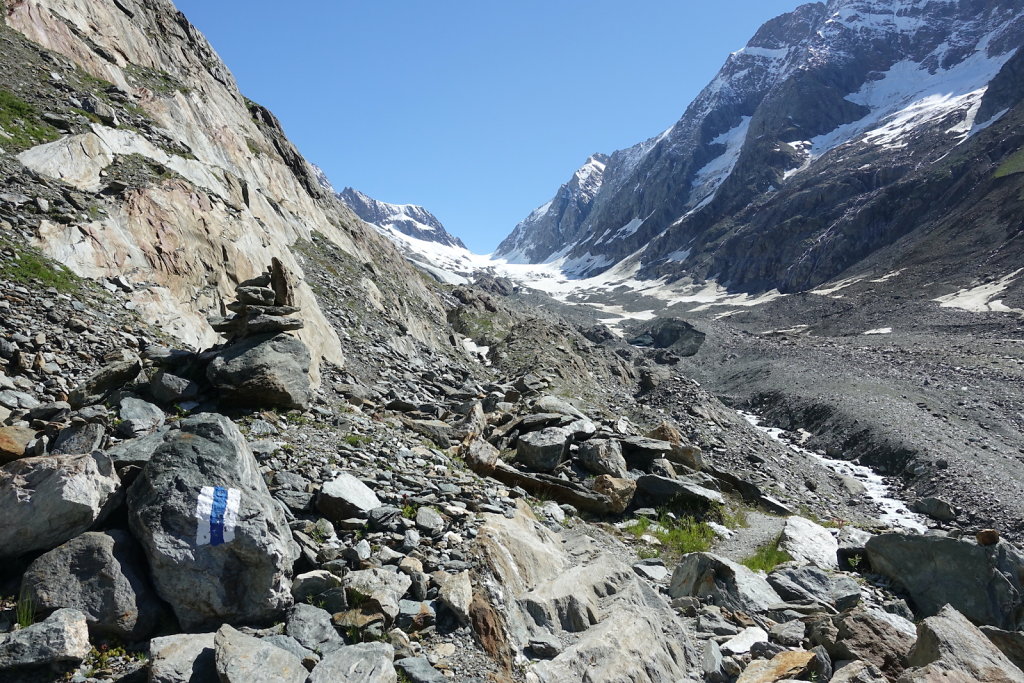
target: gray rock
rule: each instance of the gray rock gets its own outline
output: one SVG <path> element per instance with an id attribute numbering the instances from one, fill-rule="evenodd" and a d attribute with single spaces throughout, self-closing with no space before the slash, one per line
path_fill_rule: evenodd
<path id="1" fill-rule="evenodd" d="M 827 529 L 805 518 L 797 516 L 791 516 L 786 521 L 779 545 L 780 549 L 786 551 L 795 561 L 812 564 L 824 569 L 838 569 L 837 553 L 839 544 Z"/>
<path id="2" fill-rule="evenodd" d="M 785 601 L 812 600 L 823 605 L 830 605 L 841 611 L 854 607 L 860 601 L 861 593 L 859 584 L 853 579 L 845 575 L 831 574 L 814 566 L 789 567 L 771 572 L 766 579 Z"/>
<path id="3" fill-rule="evenodd" d="M 469 571 L 464 571 L 454 575 L 447 575 L 441 583 L 438 597 L 442 604 L 454 613 L 459 622 L 465 625 L 469 623 L 469 613 L 473 595 L 472 584 Z"/>
<path id="4" fill-rule="evenodd" d="M 551 634 L 540 634 L 534 636 L 529 639 L 529 648 L 536 657 L 543 658 L 551 658 L 555 657 L 562 652 L 563 647 L 560 641 Z"/>
<path id="5" fill-rule="evenodd" d="M 569 431 L 559 427 L 549 427 L 539 431 L 521 435 L 518 441 L 516 451 L 516 460 L 534 470 L 544 472 L 553 471 L 567 454 L 570 437 Z"/>
<path id="6" fill-rule="evenodd" d="M 986 624 L 1010 630 L 1021 628 L 1024 609 L 1024 554 L 1004 540 L 993 546 L 980 546 L 970 540 L 893 533 L 872 537 L 865 546 L 868 560 L 873 571 L 894 579 L 904 586 L 912 598 L 916 614 L 920 617 L 935 616 L 947 603 L 977 625 Z"/>
<path id="7" fill-rule="evenodd" d="M 917 627 L 918 639 L 907 659 L 908 669 L 899 680 L 903 683 L 924 683 L 937 680 L 954 679 L 982 681 L 993 683 L 1024 683 L 1024 673 L 1015 665 L 980 631 L 955 609 L 947 605 L 941 609 L 937 615 L 924 619 Z"/>
<path id="8" fill-rule="evenodd" d="M 399 600 L 399 612 L 395 620 L 397 626 L 407 632 L 420 631 L 436 623 L 436 612 L 431 602 L 424 600 Z"/>
<path id="9" fill-rule="evenodd" d="M 0 517 L 4 522 L 0 527 L 0 557 L 13 557 L 37 550 L 48 550 L 80 534 L 102 519 L 117 504 L 120 481 L 109 457 L 99 451 L 92 454 L 33 457 L 20 459 L 0 468 Z"/>
<path id="10" fill-rule="evenodd" d="M 596 475 L 607 474 L 616 478 L 625 478 L 627 474 L 627 468 L 618 440 L 598 439 L 581 444 L 577 456 L 581 465 Z"/>
<path id="11" fill-rule="evenodd" d="M 407 575 L 377 568 L 350 572 L 345 578 L 345 588 L 351 604 L 369 605 L 387 616 L 389 621 L 393 621 L 398 615 L 400 610 L 399 603 L 413 582 Z"/>
<path id="12" fill-rule="evenodd" d="M 389 644 L 377 642 L 346 646 L 327 654 L 309 675 L 308 683 L 337 683 L 341 681 L 358 681 L 362 683 L 397 683 L 397 673 L 393 664 L 394 648 Z"/>
<path id="13" fill-rule="evenodd" d="M 309 350 L 301 340 L 283 333 L 272 335 L 258 335 L 229 346 L 218 354 L 210 363 L 207 370 L 208 379 L 220 391 L 222 400 L 236 404 L 262 407 L 307 408 L 312 396 L 312 390 L 308 374 L 311 360 Z"/>
<path id="14" fill-rule="evenodd" d="M 701 665 L 706 680 L 713 681 L 720 681 L 725 680 L 726 676 L 722 653 L 719 645 L 714 640 L 710 640 L 705 641 L 702 656 Z"/>
<path id="15" fill-rule="evenodd" d="M 82 661 L 91 649 L 85 614 L 73 609 L 59 609 L 43 621 L 3 636 L 0 640 L 0 673 L 25 667 L 78 662 Z"/>
<path id="16" fill-rule="evenodd" d="M 149 581 L 140 547 L 130 535 L 120 530 L 101 532 L 87 532 L 36 559 L 23 576 L 21 594 L 29 596 L 37 609 L 45 613 L 64 607 L 77 609 L 86 615 L 91 632 L 99 636 L 116 637 L 126 641 L 145 640 L 156 629 L 165 610 Z"/>
<path id="17" fill-rule="evenodd" d="M 216 669 L 221 683 L 305 683 L 308 673 L 300 658 L 281 648 L 252 636 L 246 635 L 225 624 L 215 633 L 215 651 Z"/>
<path id="18" fill-rule="evenodd" d="M 152 433 L 137 438 L 126 440 L 107 449 L 107 453 L 113 461 L 116 468 L 120 471 L 129 466 L 141 467 L 148 463 L 157 449 L 161 447 L 170 428 L 165 426 L 158 429 Z"/>
<path id="19" fill-rule="evenodd" d="M 583 413 L 567 402 L 554 396 L 547 395 L 539 398 L 533 403 L 532 410 L 533 413 L 555 413 L 581 419 L 587 419 Z"/>
<path id="20" fill-rule="evenodd" d="M 331 615 L 326 611 L 312 605 L 299 603 L 294 606 L 289 613 L 286 625 L 286 634 L 294 639 L 302 646 L 315 652 L 325 653 L 344 645 L 344 641 L 331 622 Z"/>
<path id="21" fill-rule="evenodd" d="M 861 659 L 875 666 L 892 681 L 903 672 L 906 656 L 915 641 L 915 630 L 912 624 L 894 615 L 871 609 L 857 609 L 812 623 L 809 636 L 813 643 L 824 647 L 834 661 Z"/>
<path id="22" fill-rule="evenodd" d="M 215 632 L 196 634 L 180 634 L 152 639 L 149 644 L 150 660 L 150 683 L 207 683 L 217 680 L 215 653 Z"/>
<path id="23" fill-rule="evenodd" d="M 835 671 L 830 683 L 888 683 L 889 679 L 875 666 L 867 662 L 860 660 L 855 660 L 848 662 L 840 668 Z"/>
<path id="24" fill-rule="evenodd" d="M 100 403 L 111 394 L 136 378 L 142 370 L 141 360 L 137 357 L 129 358 L 112 362 L 96 371 L 84 380 L 71 392 L 69 400 L 71 407 L 77 409 L 91 404 Z"/>
<path id="25" fill-rule="evenodd" d="M 622 453 L 629 467 L 638 469 L 647 470 L 654 459 L 669 457 L 673 450 L 673 445 L 667 441 L 637 436 L 631 436 L 620 439 Z"/>
<path id="26" fill-rule="evenodd" d="M 270 644 L 280 648 L 290 653 L 298 658 L 307 670 L 312 670 L 315 666 L 321 660 L 321 656 L 315 652 L 303 646 L 294 638 L 290 636 L 278 634 L 262 638 L 262 642 Z"/>
<path id="27" fill-rule="evenodd" d="M 294 578 L 292 585 L 292 594 L 296 604 L 318 596 L 342 585 L 341 578 L 328 570 L 320 569 L 300 574 Z"/>
<path id="28" fill-rule="evenodd" d="M 798 619 L 775 624 L 770 630 L 769 634 L 772 640 L 784 646 L 792 647 L 799 646 L 802 642 L 806 633 L 806 625 Z"/>
<path id="29" fill-rule="evenodd" d="M 768 633 L 758 627 L 749 627 L 744 629 L 724 643 L 721 647 L 721 651 L 725 654 L 730 655 L 737 655 L 747 653 L 755 643 L 764 642 L 768 640 Z"/>
<path id="30" fill-rule="evenodd" d="M 250 286 L 241 286 L 236 289 L 236 294 L 238 302 L 245 305 L 266 306 L 273 306 L 275 301 L 275 294 L 274 290 L 268 287 Z"/>
<path id="31" fill-rule="evenodd" d="M 647 474 L 637 478 L 637 490 L 656 502 L 660 504 L 672 502 L 680 502 L 705 506 L 724 503 L 724 498 L 721 493 L 686 481 L 652 474 Z"/>
<path id="32" fill-rule="evenodd" d="M 291 567 L 299 552 L 279 506 L 273 501 L 243 436 L 226 416 L 202 413 L 182 421 L 179 428 L 169 432 L 128 492 L 129 520 L 133 532 L 145 549 L 157 591 L 173 608 L 182 626 L 189 630 L 231 621 L 259 622 L 272 620 L 291 605 Z"/>
<path id="33" fill-rule="evenodd" d="M 150 382 L 150 390 L 154 398 L 162 404 L 170 404 L 195 399 L 199 393 L 199 385 L 193 381 L 170 373 L 166 371 L 160 371 L 154 375 Z"/>
<path id="34" fill-rule="evenodd" d="M 93 452 L 102 446 L 105 433 L 103 425 L 96 423 L 78 423 L 61 429 L 51 448 L 51 453 L 55 455 L 73 455 Z"/>
<path id="35" fill-rule="evenodd" d="M 956 514 L 951 504 L 944 500 L 934 497 L 927 497 L 913 501 L 910 507 L 913 511 L 918 512 L 939 521 L 949 522 L 956 519 Z"/>
<path id="36" fill-rule="evenodd" d="M 412 683 L 447 683 L 448 679 L 442 674 L 431 666 L 427 659 L 420 657 L 407 657 L 395 661 L 394 666 L 405 675 L 408 680 Z"/>
<path id="37" fill-rule="evenodd" d="M 1024 669 L 1024 632 L 1020 631 L 1007 631 L 989 626 L 982 626 L 980 629 L 999 650 L 1019 668 Z"/>
<path id="38" fill-rule="evenodd" d="M 159 407 L 140 399 L 128 397 L 121 400 L 119 413 L 122 421 L 117 427 L 117 431 L 120 436 L 129 438 L 150 432 L 164 425 L 165 417 L 163 412 Z"/>
<path id="39" fill-rule="evenodd" d="M 445 521 L 438 511 L 431 507 L 427 506 L 421 506 L 416 510 L 415 523 L 417 528 L 426 535 L 434 537 L 441 535 L 445 527 Z"/>
<path id="40" fill-rule="evenodd" d="M 347 473 L 340 473 L 333 479 L 323 484 L 317 499 L 317 509 L 331 520 L 341 520 L 353 515 L 366 517 L 371 510 L 381 506 L 381 502 L 372 490 L 355 477 Z"/>
<path id="41" fill-rule="evenodd" d="M 767 581 L 746 567 L 709 553 L 690 553 L 682 558 L 673 573 L 668 594 L 674 598 L 689 596 L 704 597 L 710 596 L 716 605 L 730 609 L 756 613 L 767 611 L 774 605 L 783 601 Z"/>

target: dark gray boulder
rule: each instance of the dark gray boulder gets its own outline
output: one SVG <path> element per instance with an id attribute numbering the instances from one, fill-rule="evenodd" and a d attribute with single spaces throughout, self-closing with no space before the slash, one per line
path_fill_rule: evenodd
<path id="1" fill-rule="evenodd" d="M 900 679 L 900 683 L 928 683 L 932 681 L 953 680 L 983 681 L 987 683 L 1024 683 L 1024 673 L 1015 665 L 980 631 L 962 615 L 948 605 L 941 609 L 937 615 L 925 619 L 917 625 L 917 641 L 908 656 L 908 669 Z"/>
<path id="2" fill-rule="evenodd" d="M 102 445 L 105 432 L 103 425 L 96 423 L 75 423 L 63 429 L 58 433 L 50 452 L 55 455 L 72 455 L 86 453 L 99 449 Z"/>
<path id="3" fill-rule="evenodd" d="M 33 457 L 20 459 L 0 468 L 0 546 L 0 557 L 14 557 L 33 551 L 50 549 L 88 530 L 95 523 L 105 517 L 118 502 L 121 483 L 110 458 L 101 452 L 90 454 Z"/>
<path id="4" fill-rule="evenodd" d="M 1024 623 L 1024 554 L 1005 540 L 991 546 L 979 546 L 972 540 L 893 533 L 873 536 L 864 546 L 872 571 L 890 577 L 903 585 L 911 597 L 915 614 L 922 618 L 936 615 L 947 603 L 976 625 L 990 625 L 1009 630 L 1018 630 Z"/>
<path id="5" fill-rule="evenodd" d="M 683 556 L 673 573 L 668 594 L 673 598 L 692 596 L 701 598 L 710 597 L 715 605 L 733 610 L 758 613 L 766 611 L 783 601 L 766 580 L 746 567 L 710 553 L 691 553 Z"/>
<path id="6" fill-rule="evenodd" d="M 281 509 L 271 496 L 245 439 L 229 419 L 218 414 L 200 414 L 187 419 L 168 433 L 128 492 L 129 524 L 146 551 L 157 592 L 171 606 L 185 630 L 216 626 L 226 622 L 266 622 L 280 616 L 291 604 L 291 566 L 299 554 Z"/>
<path id="7" fill-rule="evenodd" d="M 534 470 L 545 472 L 553 471 L 557 467 L 568 452 L 570 436 L 568 431 L 559 427 L 550 427 L 523 435 L 518 439 L 516 460 Z"/>
<path id="8" fill-rule="evenodd" d="M 308 649 L 322 654 L 333 650 L 344 645 L 344 641 L 331 622 L 331 615 L 323 609 L 309 604 L 297 603 L 289 613 L 286 628 L 286 634 L 294 639 L 302 646 Z"/>
<path id="9" fill-rule="evenodd" d="M 800 567 L 789 567 L 772 572 L 767 577 L 768 583 L 787 601 L 811 600 L 820 604 L 832 606 L 841 611 L 854 607 L 859 603 L 861 596 L 860 586 L 855 580 L 845 575 L 829 573 L 815 566 L 809 565 Z"/>
<path id="10" fill-rule="evenodd" d="M 148 638 L 156 629 L 165 609 L 148 579 L 144 559 L 139 545 L 126 531 L 113 530 L 105 532 L 87 532 L 34 560 L 22 578 L 21 594 L 30 598 L 37 609 L 46 613 L 62 608 L 73 608 L 85 613 L 91 632 L 99 636 L 113 636 L 130 642 Z"/>
<path id="11" fill-rule="evenodd" d="M 164 425 L 165 417 L 163 411 L 157 406 L 141 399 L 131 397 L 127 397 L 121 400 L 119 414 L 121 421 L 117 426 L 117 434 L 125 438 L 130 438 L 150 432 Z"/>
<path id="12" fill-rule="evenodd" d="M 216 355 L 207 367 L 207 378 L 220 393 L 222 400 L 241 405 L 262 407 L 307 408 L 313 395 L 309 374 L 311 359 L 309 348 L 300 340 L 286 333 L 252 336 L 229 346 Z"/>
<path id="13" fill-rule="evenodd" d="M 581 444 L 577 456 L 581 465 L 595 474 L 600 475 L 605 474 L 618 478 L 623 478 L 627 476 L 627 467 L 618 441 L 609 439 L 596 439 Z"/>
<path id="14" fill-rule="evenodd" d="M 124 359 L 114 361 L 99 369 L 82 381 L 70 394 L 69 401 L 71 407 L 76 409 L 102 401 L 112 393 L 137 377 L 142 372 L 142 364 L 140 358 L 132 356 Z"/>

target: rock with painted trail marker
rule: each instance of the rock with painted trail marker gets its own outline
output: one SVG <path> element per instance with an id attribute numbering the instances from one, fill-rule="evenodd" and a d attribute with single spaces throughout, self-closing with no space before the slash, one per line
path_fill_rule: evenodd
<path id="1" fill-rule="evenodd" d="M 254 623 L 272 621 L 291 605 L 291 566 L 299 554 L 281 509 L 271 496 L 245 439 L 229 419 L 217 414 L 201 414 L 182 421 L 179 428 L 168 431 L 128 493 L 129 521 L 133 532 L 145 549 L 157 593 L 172 607 L 182 626 L 189 630 L 217 626 L 225 622 Z"/>

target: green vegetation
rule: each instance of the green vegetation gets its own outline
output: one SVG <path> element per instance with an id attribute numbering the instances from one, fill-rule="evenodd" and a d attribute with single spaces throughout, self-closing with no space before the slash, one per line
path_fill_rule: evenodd
<path id="1" fill-rule="evenodd" d="M 659 553 L 657 549 L 651 546 L 643 546 L 637 553 L 638 558 L 642 560 L 645 559 L 650 559 L 658 557 Z"/>
<path id="2" fill-rule="evenodd" d="M 741 561 L 741 564 L 755 571 L 761 571 L 768 572 L 775 568 L 779 564 L 792 560 L 792 557 L 786 552 L 780 549 L 779 545 L 781 541 L 781 534 L 773 540 L 773 541 L 758 548 L 756 552 L 751 556 Z"/>
<path id="3" fill-rule="evenodd" d="M 1009 157 L 997 170 L 994 177 L 999 178 L 1006 177 L 1018 173 L 1024 172 L 1024 149 L 1020 149 Z"/>
<path id="4" fill-rule="evenodd" d="M 39 144 L 55 140 L 59 137 L 58 131 L 53 127 L 41 121 L 34 107 L 21 99 L 6 89 L 0 88 L 0 128 L 7 136 L 0 135 L 0 145 L 9 151 L 20 151 Z"/>
<path id="5" fill-rule="evenodd" d="M 733 504 L 725 505 L 716 503 L 711 506 L 710 511 L 712 516 L 717 517 L 717 521 L 730 529 L 745 528 L 749 526 L 747 510 L 741 506 Z"/>
<path id="6" fill-rule="evenodd" d="M 800 515 L 809 520 L 821 526 L 829 528 L 841 528 L 845 525 L 845 521 L 841 520 L 824 519 L 820 517 L 806 505 L 801 505 L 800 510 Z"/>
<path id="7" fill-rule="evenodd" d="M 20 628 L 25 628 L 35 623 L 35 607 L 34 602 L 29 594 L 23 590 L 17 601 L 16 608 L 16 622 Z"/>
<path id="8" fill-rule="evenodd" d="M 249 150 L 254 156 L 258 158 L 261 157 L 264 152 L 263 148 L 253 139 L 249 137 L 245 137 L 246 143 Z"/>
<path id="9" fill-rule="evenodd" d="M 347 444 L 354 447 L 358 447 L 371 442 L 372 438 L 369 436 L 357 434 L 349 434 L 343 439 Z"/>
<path id="10" fill-rule="evenodd" d="M 638 538 L 648 534 L 656 538 L 662 545 L 665 553 L 672 555 L 682 555 L 688 553 L 705 551 L 709 549 L 714 538 L 714 532 L 706 523 L 687 516 L 676 518 L 663 510 L 656 524 L 650 518 L 642 517 L 624 530 Z"/>
<path id="11" fill-rule="evenodd" d="M 79 278 L 64 266 L 45 257 L 35 250 L 27 248 L 18 248 L 16 259 L 0 260 L 0 277 L 23 284 L 41 283 L 45 287 L 51 287 L 63 292 L 73 291 L 81 288 L 81 282 Z"/>
<path id="12" fill-rule="evenodd" d="M 410 503 L 405 503 L 402 508 L 402 516 L 407 519 L 415 519 L 417 513 L 418 507 Z"/>
<path id="13" fill-rule="evenodd" d="M 117 660 L 132 660 L 143 662 L 149 658 L 144 652 L 129 652 L 120 644 L 112 645 L 103 643 L 92 648 L 86 657 L 84 663 L 88 667 L 85 674 L 89 677 L 99 676 L 104 670 L 109 671 Z"/>
<path id="14" fill-rule="evenodd" d="M 191 90 L 179 80 L 167 72 L 133 64 L 129 64 L 124 71 L 139 85 L 146 88 L 159 95 L 171 95 L 177 92 L 188 94 Z"/>

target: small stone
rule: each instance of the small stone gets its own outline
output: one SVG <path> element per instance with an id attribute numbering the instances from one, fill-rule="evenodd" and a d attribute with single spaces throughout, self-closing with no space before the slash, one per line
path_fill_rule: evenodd
<path id="1" fill-rule="evenodd" d="M 978 532 L 976 536 L 977 543 L 982 546 L 989 546 L 996 545 L 1000 539 L 1000 535 L 998 531 L 993 529 L 985 529 Z"/>

